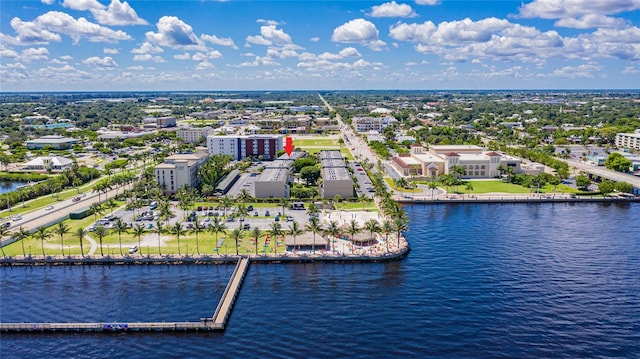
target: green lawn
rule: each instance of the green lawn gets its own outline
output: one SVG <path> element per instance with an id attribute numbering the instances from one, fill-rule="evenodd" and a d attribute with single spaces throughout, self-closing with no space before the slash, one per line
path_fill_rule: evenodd
<path id="1" fill-rule="evenodd" d="M 464 185 L 458 186 L 456 191 L 459 193 L 481 194 L 490 193 L 498 193 L 521 194 L 531 193 L 530 189 L 519 185 L 505 182 L 498 180 L 489 180 L 485 181 L 470 181 L 473 187 L 473 191 L 467 192 Z M 556 186 L 556 193 L 577 193 L 578 191 L 570 187 L 563 185 Z M 553 193 L 554 189 L 552 185 L 547 185 L 539 189 L 541 193 Z M 456 190 L 450 189 L 452 193 Z"/>
<path id="2" fill-rule="evenodd" d="M 406 189 L 399 187 L 395 186 L 392 179 L 388 177 L 383 178 L 387 184 L 397 191 L 400 191 L 406 194 L 411 194 L 416 193 L 416 194 L 424 192 L 421 188 L 410 189 Z"/>
<path id="3" fill-rule="evenodd" d="M 312 146 L 310 147 L 316 147 L 320 146 L 327 147 L 339 147 L 338 139 L 320 138 L 314 139 L 310 139 L 307 138 L 303 139 L 293 139 L 294 146 L 301 148 Z"/>

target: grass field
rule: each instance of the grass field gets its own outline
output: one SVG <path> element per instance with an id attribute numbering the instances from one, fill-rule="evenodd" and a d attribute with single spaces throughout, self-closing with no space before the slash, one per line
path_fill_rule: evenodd
<path id="1" fill-rule="evenodd" d="M 304 139 L 294 139 L 293 142 L 294 146 L 301 148 L 308 147 L 339 147 L 338 139 L 321 138 L 315 139 L 310 139 L 306 138 Z"/>
<path id="2" fill-rule="evenodd" d="M 388 177 L 383 178 L 387 184 L 397 191 L 400 191 L 406 194 L 412 194 L 414 193 L 417 194 L 425 192 L 420 188 L 410 189 L 406 189 L 399 187 L 395 186 L 392 179 Z"/>
<path id="3" fill-rule="evenodd" d="M 457 193 L 483 194 L 490 193 L 526 194 L 527 193 L 531 193 L 531 189 L 519 185 L 496 180 L 489 181 L 470 181 L 473 187 L 473 191 L 467 192 L 464 185 L 457 187 Z M 559 185 L 555 189 L 556 193 L 578 193 L 576 189 L 563 185 Z M 547 185 L 539 189 L 541 193 L 553 193 L 554 189 L 552 185 Z"/>

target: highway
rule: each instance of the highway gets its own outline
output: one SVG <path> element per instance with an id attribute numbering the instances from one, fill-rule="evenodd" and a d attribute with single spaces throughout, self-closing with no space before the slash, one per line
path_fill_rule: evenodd
<path id="1" fill-rule="evenodd" d="M 610 170 L 604 167 L 598 167 L 590 165 L 577 161 L 564 160 L 570 167 L 574 167 L 578 170 L 590 173 L 613 181 L 620 182 L 626 182 L 631 184 L 638 190 L 640 190 L 640 178 L 629 174 L 626 174 Z"/>

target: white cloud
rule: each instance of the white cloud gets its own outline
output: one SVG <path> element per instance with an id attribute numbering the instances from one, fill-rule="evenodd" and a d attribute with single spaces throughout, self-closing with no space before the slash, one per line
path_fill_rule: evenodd
<path id="1" fill-rule="evenodd" d="M 355 48 L 351 47 L 347 47 L 341 50 L 340 49 L 339 55 L 344 58 L 345 57 L 360 57 L 362 56 Z"/>
<path id="2" fill-rule="evenodd" d="M 633 66 L 627 66 L 622 72 L 622 74 L 640 74 L 640 68 L 637 68 Z"/>
<path id="3" fill-rule="evenodd" d="M 577 66 L 567 66 L 554 70 L 549 76 L 553 77 L 574 78 L 590 78 L 594 77 L 594 74 L 601 71 L 602 67 L 594 63 L 590 63 L 586 64 L 582 64 Z"/>
<path id="4" fill-rule="evenodd" d="M 95 56 L 84 59 L 82 63 L 93 67 L 99 70 L 103 70 L 112 69 L 118 67 L 116 61 L 112 58 L 108 56 L 102 58 Z"/>
<path id="5" fill-rule="evenodd" d="M 217 59 L 222 58 L 222 54 L 218 51 L 214 50 L 207 53 L 204 53 L 200 52 L 196 53 L 192 56 L 192 60 L 202 62 L 209 59 Z"/>
<path id="6" fill-rule="evenodd" d="M 118 0 L 112 0 L 108 8 L 105 10 L 92 11 L 92 13 L 98 23 L 108 25 L 116 25 L 120 26 L 127 25 L 145 25 L 149 23 L 147 21 L 139 17 L 135 11 L 126 1 L 122 2 Z"/>
<path id="7" fill-rule="evenodd" d="M 97 10 L 101 10 L 106 7 L 96 0 L 64 0 L 61 6 L 67 7 L 74 10 L 85 11 Z"/>
<path id="8" fill-rule="evenodd" d="M 126 1 L 122 2 L 119 0 L 112 0 L 109 6 L 107 7 L 96 0 L 64 0 L 62 5 L 74 10 L 85 11 L 90 11 L 91 13 L 98 23 L 105 25 L 116 25 L 120 26 L 127 25 L 144 25 L 148 24 L 146 20 L 139 18 L 134 9 Z"/>
<path id="9" fill-rule="evenodd" d="M 236 65 L 231 65 L 229 66 L 238 67 L 247 67 L 268 66 L 278 66 L 279 64 L 269 57 L 264 57 L 256 56 L 254 60 L 255 61 L 248 62 L 244 62 L 240 64 Z"/>
<path id="10" fill-rule="evenodd" d="M 108 54 L 119 54 L 119 50 L 115 48 L 103 48 L 103 53 Z"/>
<path id="11" fill-rule="evenodd" d="M 564 18 L 555 22 L 554 26 L 561 27 L 581 29 L 596 28 L 620 28 L 624 27 L 628 24 L 624 19 L 611 17 L 597 14 L 588 14 L 578 18 Z"/>
<path id="12" fill-rule="evenodd" d="M 313 42 L 317 42 L 321 39 L 318 37 L 313 37 L 309 39 L 309 41 Z"/>
<path id="13" fill-rule="evenodd" d="M 199 38 L 195 34 L 191 26 L 174 16 L 162 16 L 156 24 L 158 32 L 147 32 L 146 37 L 149 42 L 161 46 L 174 48 L 197 49 L 203 49 L 204 46 Z"/>
<path id="14" fill-rule="evenodd" d="M 436 5 L 440 3 L 440 0 L 416 0 L 416 4 L 421 5 L 429 5 L 431 6 Z"/>
<path id="15" fill-rule="evenodd" d="M 210 64 L 212 63 L 206 61 L 202 61 L 197 65 L 195 69 L 198 70 L 205 70 L 213 68 L 213 64 Z"/>
<path id="16" fill-rule="evenodd" d="M 61 35 L 49 31 L 42 27 L 41 25 L 34 22 L 29 22 L 23 21 L 19 18 L 15 17 L 10 22 L 11 27 L 14 29 L 17 35 L 13 37 L 4 34 L 0 34 L 0 41 L 15 45 L 24 46 L 39 44 L 47 44 L 51 42 L 61 42 Z"/>
<path id="17" fill-rule="evenodd" d="M 38 60 L 47 60 L 48 58 L 49 53 L 48 49 L 41 47 L 39 48 L 31 48 L 25 49 L 21 52 L 20 56 L 20 60 L 26 62 Z"/>
<path id="18" fill-rule="evenodd" d="M 146 41 L 140 45 L 140 47 L 132 49 L 130 52 L 136 54 L 146 54 L 161 53 L 164 51 L 161 47 L 157 46 L 154 45 L 147 41 Z"/>
<path id="19" fill-rule="evenodd" d="M 290 36 L 281 29 L 272 24 L 260 26 L 260 35 L 252 36 L 247 36 L 246 41 L 253 44 L 260 45 L 271 46 L 269 45 L 282 46 L 292 44 L 292 40 Z"/>
<path id="20" fill-rule="evenodd" d="M 458 21 L 443 22 L 438 25 L 437 29 L 430 38 L 434 41 L 442 45 L 450 45 L 472 42 L 477 42 L 488 41 L 495 32 L 511 27 L 512 25 L 509 21 L 492 17 L 477 21 L 473 21 L 468 18 Z"/>
<path id="21" fill-rule="evenodd" d="M 64 55 L 59 57 L 60 59 L 68 61 L 68 60 L 72 60 L 73 58 L 72 56 L 68 55 Z"/>
<path id="22" fill-rule="evenodd" d="M 215 35 L 210 35 L 204 34 L 200 36 L 202 40 L 217 45 L 230 47 L 237 50 L 239 48 L 238 47 L 233 40 L 234 39 L 228 38 L 220 38 Z"/>
<path id="23" fill-rule="evenodd" d="M 272 26 L 282 25 L 285 23 L 274 20 L 261 19 L 257 19 L 256 22 L 268 25 L 274 25 Z"/>
<path id="24" fill-rule="evenodd" d="M 17 52 L 7 47 L 0 43 L 0 58 L 16 58 L 19 56 Z"/>
<path id="25" fill-rule="evenodd" d="M 418 15 L 413 11 L 410 5 L 406 4 L 399 4 L 394 1 L 386 3 L 372 7 L 372 11 L 370 16 L 375 17 L 414 17 Z"/>
<path id="26" fill-rule="evenodd" d="M 184 54 L 177 54 L 173 56 L 174 59 L 183 60 L 187 60 L 191 59 L 191 55 L 189 53 L 185 52 Z"/>
<path id="27" fill-rule="evenodd" d="M 154 56 L 150 54 L 138 54 L 133 57 L 133 61 L 152 61 L 158 63 L 162 63 L 166 61 L 160 56 Z"/>
<path id="28" fill-rule="evenodd" d="M 350 21 L 334 29 L 332 37 L 332 41 L 346 43 L 358 43 L 368 47 L 375 51 L 381 50 L 386 44 L 377 37 L 379 33 L 374 24 L 366 20 L 359 18 Z"/>
<path id="29" fill-rule="evenodd" d="M 519 13 L 521 17 L 530 18 L 559 19 L 568 18 L 576 18 L 585 15 L 608 15 L 640 9 L 640 0 L 614 0 L 610 1 L 602 0 L 535 0 L 522 6 Z"/>
<path id="30" fill-rule="evenodd" d="M 66 34 L 74 40 L 74 43 L 78 43 L 81 38 L 86 38 L 92 42 L 114 42 L 131 39 L 131 36 L 120 30 L 115 31 L 109 28 L 90 22 L 84 18 L 80 18 L 76 19 L 66 13 L 55 11 L 51 11 L 37 17 L 33 22 L 42 28 L 58 33 Z"/>
<path id="31" fill-rule="evenodd" d="M 144 66 L 138 65 L 136 66 L 130 66 L 126 68 L 127 70 L 136 71 L 140 71 L 144 70 Z"/>
<path id="32" fill-rule="evenodd" d="M 51 5 L 56 1 L 54 0 L 41 0 L 42 3 L 47 5 Z"/>

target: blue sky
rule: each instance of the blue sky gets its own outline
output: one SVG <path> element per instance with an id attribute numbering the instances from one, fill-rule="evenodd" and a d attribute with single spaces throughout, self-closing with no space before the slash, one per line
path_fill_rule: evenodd
<path id="1" fill-rule="evenodd" d="M 430 0 L 400 1 L 259 1 L 237 0 L 221 1 L 193 0 L 171 1 L 75 0 L 3 1 L 0 5 L 0 91 L 246 90 L 437 89 L 589 89 L 614 88 L 637 89 L 640 82 L 640 0 L 578 0 L 464 1 Z"/>

